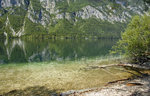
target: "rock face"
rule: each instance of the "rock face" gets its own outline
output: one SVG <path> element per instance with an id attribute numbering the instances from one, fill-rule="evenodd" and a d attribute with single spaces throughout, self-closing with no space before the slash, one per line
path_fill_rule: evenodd
<path id="1" fill-rule="evenodd" d="M 1 7 L 6 8 L 8 7 L 19 6 L 21 5 L 22 1 L 18 0 L 1 0 Z"/>
<path id="2" fill-rule="evenodd" d="M 94 0 L 93 1 L 87 0 L 82 0 L 84 1 L 78 0 L 0 0 L 0 14 L 1 18 L 3 18 L 5 22 L 2 23 L 6 23 L 9 18 L 16 18 L 20 19 L 21 23 L 20 21 L 17 26 L 11 26 L 11 22 L 15 22 L 12 19 L 9 24 L 4 27 L 10 27 L 8 28 L 10 32 L 6 32 L 6 33 L 10 35 L 19 37 L 23 35 L 27 34 L 25 29 L 29 29 L 24 27 L 29 24 L 25 21 L 28 20 L 35 25 L 37 24 L 39 27 L 39 25 L 49 30 L 49 26 L 54 25 L 56 25 L 60 19 L 65 19 L 72 22 L 73 20 L 73 24 L 75 24 L 82 19 L 85 20 L 91 18 L 93 18 L 104 21 L 107 21 L 113 24 L 117 22 L 122 23 L 127 23 L 133 15 L 141 15 L 147 12 L 144 10 L 149 10 L 149 5 L 141 0 L 125 0 L 127 1 L 121 0 L 98 0 L 100 1 Z M 7 30 L 2 31 L 4 32 Z"/>

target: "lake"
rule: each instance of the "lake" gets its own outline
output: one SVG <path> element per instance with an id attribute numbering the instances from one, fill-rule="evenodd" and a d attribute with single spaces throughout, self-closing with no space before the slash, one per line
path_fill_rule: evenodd
<path id="1" fill-rule="evenodd" d="M 111 67 L 104 69 L 99 69 L 91 67 L 93 66 L 98 66 L 115 63 L 118 63 L 117 59 L 118 57 L 113 56 L 109 56 L 109 51 L 114 44 L 118 40 L 104 39 L 83 39 L 75 40 L 65 39 L 55 40 L 49 39 L 45 40 L 39 39 L 30 40 L 26 39 L 22 40 L 23 39 L 13 39 L 9 40 L 4 40 L 0 41 L 0 94 L 4 94 L 6 96 L 32 96 L 36 96 L 40 94 L 40 96 L 46 96 L 52 94 L 64 92 L 70 90 L 77 90 L 91 88 L 99 87 L 104 85 L 111 81 L 127 78 L 131 76 L 132 71 L 122 67 Z"/>
<path id="2" fill-rule="evenodd" d="M 0 64 L 17 63 L 36 62 L 55 61 L 75 60 L 78 60 L 84 58 L 90 58 L 101 57 L 105 56 L 109 54 L 109 51 L 114 44 L 115 44 L 116 40 L 100 39 L 101 40 L 95 39 L 97 40 L 92 40 L 86 39 L 88 40 L 83 39 L 77 40 L 66 39 L 56 40 L 48 39 L 50 40 L 36 39 L 32 40 L 11 39 L 11 40 L 0 41 Z"/>

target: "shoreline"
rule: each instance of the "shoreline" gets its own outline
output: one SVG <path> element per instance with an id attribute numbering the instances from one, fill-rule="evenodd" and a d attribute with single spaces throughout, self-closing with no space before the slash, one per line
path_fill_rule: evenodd
<path id="1" fill-rule="evenodd" d="M 105 85 L 101 87 L 97 88 L 93 88 L 80 90 L 73 90 L 62 93 L 61 94 L 60 96 L 150 96 L 150 68 L 149 63 L 146 67 L 146 65 L 141 66 L 143 65 L 135 65 L 134 63 L 132 67 L 131 64 L 123 64 L 124 68 L 125 67 L 135 68 L 141 75 L 140 76 L 136 75 L 134 75 L 128 78 L 114 81 L 110 82 L 109 82 Z M 109 67 L 111 66 L 101 66 L 99 67 L 99 66 L 96 68 L 102 68 Z M 122 64 L 117 64 L 119 65 L 111 65 L 114 66 L 122 66 Z M 142 70 L 143 72 L 140 71 Z"/>
<path id="2" fill-rule="evenodd" d="M 53 90 L 53 91 L 49 93 L 47 89 L 44 89 L 44 87 L 39 87 L 38 89 L 30 88 L 29 89 L 35 89 L 33 90 L 32 91 L 34 95 L 45 96 L 45 94 L 47 94 L 46 96 L 150 96 L 150 74 L 146 74 L 140 77 L 130 78 L 109 82 L 105 85 L 101 87 L 85 89 L 77 90 L 72 90 L 65 92 L 59 94 L 57 93 Z M 25 95 L 21 95 L 21 90 L 13 90 L 5 94 L 1 94 L 0 96 L 14 96 L 13 93 L 19 93 L 20 95 L 21 96 L 28 96 L 24 94 L 26 93 L 23 94 Z M 28 93 L 28 89 L 26 90 L 27 91 L 23 90 Z M 40 95 L 39 95 L 38 91 L 41 92 Z M 39 91 L 40 90 L 42 91 Z"/>
<path id="3" fill-rule="evenodd" d="M 103 65 L 99 64 L 96 64 L 97 60 L 95 63 L 95 65 L 89 65 L 92 61 L 88 63 L 88 66 L 82 66 L 82 68 L 78 68 L 80 67 L 76 65 L 79 63 L 77 61 L 75 65 L 74 63 L 72 64 L 77 66 L 76 72 L 78 70 L 85 72 L 83 71 L 90 71 L 91 69 L 91 72 L 98 71 L 98 75 L 99 73 L 99 71 L 102 70 L 108 71 L 107 69 L 116 67 L 115 68 L 119 69 L 122 68 L 124 69 L 116 72 L 125 72 L 131 74 L 131 76 L 129 77 L 112 80 L 112 78 L 102 86 L 97 86 L 96 88 L 90 87 L 81 88 L 81 91 L 79 87 L 79 90 L 73 90 L 71 89 L 74 89 L 69 87 L 71 90 L 71 91 L 65 90 L 61 92 L 56 91 L 58 90 L 49 89 L 49 85 L 47 85 L 47 86 L 43 84 L 40 86 L 29 86 L 24 88 L 20 88 L 18 89 L 14 88 L 13 90 L 10 90 L 1 94 L 0 96 L 14 96 L 16 93 L 16 95 L 25 96 L 29 96 L 29 94 L 35 96 L 33 95 L 46 96 L 44 95 L 49 96 L 133 96 L 131 95 L 124 95 L 124 93 L 127 94 L 135 93 L 135 90 L 139 89 L 137 88 L 141 88 L 141 90 L 139 92 L 142 93 L 142 90 L 146 91 L 145 93 L 150 94 L 146 92 L 150 88 L 148 87 L 147 89 L 143 89 L 147 87 L 142 87 L 144 86 L 150 86 L 150 85 L 147 84 L 150 84 L 150 67 L 148 66 L 146 67 L 147 69 L 142 65 L 137 65 L 137 66 L 133 64 L 135 66 L 131 66 L 128 64 L 124 64 L 124 65 L 117 63 L 119 64 L 107 64 Z M 64 67 L 58 64 L 56 64 L 60 66 L 57 66 L 50 65 L 45 64 L 45 66 L 35 66 L 41 69 L 43 69 L 46 71 L 40 70 L 45 73 L 42 74 L 48 73 L 48 75 L 50 75 L 49 71 L 47 72 L 46 70 L 49 70 L 52 66 L 52 69 Z M 100 82 L 100 78 L 96 80 L 86 84 L 91 84 L 96 82 Z M 121 94 L 119 95 L 110 95 L 114 93 L 115 92 Z M 24 67 L 26 71 L 28 68 L 28 72 L 29 70 L 29 66 Z M 16 71 L 16 68 L 19 69 L 23 67 L 14 67 Z M 131 92 L 127 92 L 129 91 L 126 89 L 134 90 Z M 72 72 L 68 77 L 69 79 L 72 74 Z M 51 83 L 48 78 L 46 81 Z M 117 90 L 127 90 L 127 91 L 119 91 Z M 132 95 L 135 96 L 143 96 L 141 95 Z M 75 86 L 80 87 L 76 83 Z M 70 72 L 69 70 L 71 70 L 69 66 L 68 68 L 70 69 L 67 71 Z M 81 84 L 85 83 L 86 82 L 82 82 Z M 70 62 L 66 64 L 69 64 L 70 66 Z M 59 78 L 55 80 L 60 80 Z M 129 87 L 134 87 L 136 88 L 131 88 Z M 101 63 L 104 63 L 102 60 Z M 65 66 L 66 69 L 68 67 L 66 66 Z M 73 68 L 76 66 L 72 66 Z M 87 75 L 90 74 L 89 72 Z M 117 73 L 116 75 L 113 76 L 117 76 Z M 82 62 L 85 63 L 85 62 L 86 61 Z M 63 71 L 59 72 L 62 73 L 62 72 Z M 67 80 L 69 80 L 68 79 L 64 79 Z M 34 68 L 33 65 L 32 67 Z M 34 72 L 33 69 L 32 71 Z M 144 75 L 147 74 L 149 75 Z M 85 89 L 88 88 L 90 89 Z M 85 65 L 87 65 L 86 63 Z M 44 83 L 43 81 L 42 83 Z M 26 82 L 25 84 L 27 84 Z M 45 84 L 47 84 L 46 82 Z M 54 87 L 56 87 L 55 85 Z M 146 96 L 148 96 L 147 94 Z M 124 70 L 125 69 L 127 70 Z M 66 83 L 67 85 L 67 82 Z M 144 82 L 146 83 L 143 83 Z M 108 93 L 110 94 L 107 94 Z"/>
<path id="4" fill-rule="evenodd" d="M 104 86 L 99 88 L 84 89 L 82 90 L 73 90 L 62 93 L 61 94 L 60 96 L 150 96 L 150 75 L 147 74 L 141 77 L 137 77 L 132 79 L 130 78 L 119 80 L 111 82 L 107 82 L 109 83 Z"/>

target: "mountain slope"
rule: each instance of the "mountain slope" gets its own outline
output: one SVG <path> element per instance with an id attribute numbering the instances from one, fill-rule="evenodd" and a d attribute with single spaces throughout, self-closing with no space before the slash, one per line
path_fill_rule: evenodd
<path id="1" fill-rule="evenodd" d="M 44 34 L 63 35 L 73 36 L 84 35 L 92 36 L 95 35 L 101 37 L 119 37 L 120 32 L 123 31 L 124 27 L 128 22 L 131 18 L 132 16 L 136 15 L 140 15 L 144 14 L 148 9 L 149 11 L 149 5 L 143 1 L 141 0 L 125 0 L 127 1 L 121 0 L 0 0 L 0 20 L 1 28 L 0 33 L 2 38 L 4 34 L 7 37 L 20 37 L 26 35 L 33 35 L 31 36 Z"/>

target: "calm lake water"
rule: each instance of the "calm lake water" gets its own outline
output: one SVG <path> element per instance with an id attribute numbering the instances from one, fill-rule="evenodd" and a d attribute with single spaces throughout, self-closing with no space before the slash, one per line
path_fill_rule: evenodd
<path id="1" fill-rule="evenodd" d="M 52 39 L 46 40 L 37 39 L 31 40 L 13 39 L 9 40 L 0 41 L 0 64 L 17 63 L 36 62 L 55 61 L 74 60 L 78 60 L 84 58 L 91 58 L 100 57 L 108 55 L 109 51 L 114 44 L 115 44 L 116 40 L 105 39 L 97 40 L 72 40 L 68 39 L 60 40 L 50 40 Z"/>
<path id="2" fill-rule="evenodd" d="M 5 40 L 0 42 L 0 95 L 9 96 L 50 96 L 51 93 L 58 93 L 65 92 L 69 90 L 77 90 L 91 88 L 99 87 L 104 85 L 111 81 L 123 79 L 127 78 L 133 74 L 137 74 L 135 72 L 122 67 L 111 67 L 99 69 L 95 68 L 95 66 L 99 66 L 109 64 L 118 64 L 117 60 L 113 58 L 115 57 L 107 58 L 108 54 L 109 56 L 109 51 L 114 44 L 115 44 L 116 40 L 72 40 L 66 39 L 68 40 L 43 40 L 39 39 L 33 40 L 28 40 L 14 39 L 9 41 Z"/>

